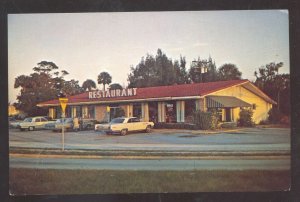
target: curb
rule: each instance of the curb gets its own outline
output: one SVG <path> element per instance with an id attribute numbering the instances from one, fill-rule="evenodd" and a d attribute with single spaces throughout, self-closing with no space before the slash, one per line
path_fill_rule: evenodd
<path id="1" fill-rule="evenodd" d="M 131 151 L 125 150 L 69 150 L 67 149 L 63 151 L 59 149 L 47 149 L 21 148 L 10 148 L 10 155 L 26 155 L 49 156 L 60 156 L 69 157 L 76 156 L 76 158 L 80 156 L 83 158 L 87 157 L 112 158 L 116 157 L 129 158 L 152 158 L 156 157 L 163 158 L 187 158 L 220 157 L 262 157 L 281 156 L 290 156 L 290 151 L 228 151 L 168 151 L 160 151 L 138 150 Z"/>
<path id="2" fill-rule="evenodd" d="M 171 134 L 175 132 L 187 132 L 193 134 L 217 134 L 222 133 L 235 132 L 243 130 L 241 129 L 243 128 L 238 128 L 236 129 L 220 130 L 214 130 L 216 131 L 208 130 L 189 130 L 173 129 L 152 129 L 153 131 L 157 131 L 159 132 Z"/>

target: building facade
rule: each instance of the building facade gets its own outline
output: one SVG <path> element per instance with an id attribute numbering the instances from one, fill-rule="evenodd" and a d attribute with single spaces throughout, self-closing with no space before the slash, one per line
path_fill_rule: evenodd
<path id="1" fill-rule="evenodd" d="M 268 112 L 276 102 L 271 99 L 248 80 L 232 80 L 230 81 L 224 81 L 165 86 L 141 88 L 132 88 L 119 90 L 105 90 L 107 91 L 98 90 L 86 92 L 68 97 L 69 101 L 66 111 L 66 117 L 75 117 L 90 118 L 105 122 L 117 116 L 133 116 L 138 117 L 145 121 L 164 122 L 192 122 L 192 112 L 196 110 L 209 111 L 215 109 L 219 114 L 220 120 L 224 122 L 236 122 L 239 117 L 239 113 L 242 108 L 249 108 L 253 109 L 253 119 L 255 123 L 268 119 Z M 50 110 L 48 116 L 55 118 L 61 118 L 61 111 L 58 99 L 38 103 L 38 107 L 46 107 Z"/>

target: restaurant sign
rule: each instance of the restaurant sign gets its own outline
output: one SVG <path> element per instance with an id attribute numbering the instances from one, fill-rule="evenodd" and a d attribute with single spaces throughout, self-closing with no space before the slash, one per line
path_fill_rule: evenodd
<path id="1" fill-rule="evenodd" d="M 125 89 L 121 89 L 123 90 L 118 89 L 114 90 L 104 90 L 106 91 L 100 90 L 96 91 L 92 91 L 88 93 L 88 97 L 89 99 L 102 98 L 119 97 L 135 96 L 137 93 L 137 88 L 129 88 Z"/>

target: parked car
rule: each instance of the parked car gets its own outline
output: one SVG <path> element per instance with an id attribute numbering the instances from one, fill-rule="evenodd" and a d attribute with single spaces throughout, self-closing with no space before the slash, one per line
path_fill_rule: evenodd
<path id="1" fill-rule="evenodd" d="M 154 125 L 154 123 L 152 122 L 144 122 L 139 119 L 135 117 L 121 117 L 113 119 L 112 119 L 110 123 L 106 124 L 96 124 L 95 127 L 95 131 L 103 131 L 107 133 L 105 134 L 110 134 L 117 133 L 122 135 L 126 135 L 128 132 L 137 131 L 144 131 L 148 133 L 152 130 L 151 129 Z"/>
<path id="2" fill-rule="evenodd" d="M 93 130 L 95 126 L 95 124 L 96 124 L 100 123 L 96 120 L 92 119 L 82 119 L 82 126 L 81 130 Z"/>
<path id="3" fill-rule="evenodd" d="M 46 129 L 54 131 L 61 131 L 63 126 L 63 120 L 61 119 L 57 119 L 56 122 L 46 124 L 45 126 L 45 130 Z M 89 130 L 93 129 L 96 123 L 99 123 L 96 120 L 92 119 L 82 119 L 82 126 L 81 124 L 80 130 Z M 73 118 L 64 118 L 64 126 L 65 130 L 72 130 L 73 128 Z"/>
<path id="4" fill-rule="evenodd" d="M 19 120 L 17 120 L 13 117 L 9 117 L 8 122 L 9 120 L 9 128 L 18 128 L 19 124 L 21 121 Z"/>
<path id="5" fill-rule="evenodd" d="M 52 131 L 56 132 L 57 131 L 61 131 L 64 126 L 64 130 L 66 131 L 69 130 L 73 130 L 73 118 L 65 118 L 61 119 L 56 120 L 56 122 L 55 122 L 54 126 L 52 125 L 48 125 L 47 128 L 53 127 L 52 130 Z"/>
<path id="6" fill-rule="evenodd" d="M 52 122 L 50 122 L 44 125 L 46 126 L 44 128 L 47 130 L 51 130 L 55 129 L 55 124 L 61 120 L 59 119 L 56 120 Z"/>
<path id="7" fill-rule="evenodd" d="M 30 131 L 32 131 L 38 129 L 44 129 L 45 125 L 48 123 L 54 122 L 48 120 L 44 117 L 40 116 L 36 117 L 30 117 L 26 118 L 21 122 L 19 123 L 17 127 L 22 131 L 24 131 L 26 129 Z"/>

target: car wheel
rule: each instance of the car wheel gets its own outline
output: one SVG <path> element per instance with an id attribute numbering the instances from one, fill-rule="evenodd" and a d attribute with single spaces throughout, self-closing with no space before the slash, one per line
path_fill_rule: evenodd
<path id="1" fill-rule="evenodd" d="M 151 131 L 151 127 L 152 126 L 148 125 L 145 130 L 146 133 L 150 133 Z"/>
<path id="2" fill-rule="evenodd" d="M 127 129 L 122 129 L 120 133 L 123 137 L 124 136 L 127 134 Z"/>
<path id="3" fill-rule="evenodd" d="M 30 131 L 34 131 L 34 128 L 35 127 L 31 126 L 27 129 Z"/>

